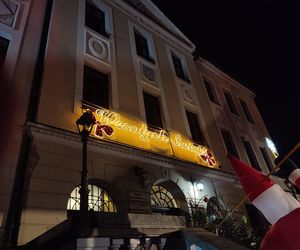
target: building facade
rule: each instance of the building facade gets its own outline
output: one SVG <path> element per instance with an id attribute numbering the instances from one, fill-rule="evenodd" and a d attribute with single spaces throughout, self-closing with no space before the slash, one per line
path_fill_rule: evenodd
<path id="1" fill-rule="evenodd" d="M 227 151 L 267 174 L 272 169 L 274 156 L 267 146 L 265 139 L 270 137 L 256 106 L 252 92 L 206 61 L 192 56 L 195 47 L 151 1 L 117 0 L 14 1 L 2 0 L 0 4 L 1 67 L 13 89 L 18 103 L 11 139 L 9 143 L 10 150 L 3 162 L 1 178 L 1 226 L 4 233 L 13 231 L 14 237 L 18 236 L 18 243 L 23 245 L 64 221 L 78 210 L 80 202 L 79 188 L 81 172 L 82 143 L 76 127 L 76 120 L 87 110 L 93 113 L 96 122 L 88 142 L 89 209 L 101 214 L 108 213 L 111 217 L 123 214 L 128 216 L 131 226 L 146 235 L 160 235 L 190 226 L 193 222 L 193 207 L 205 208 L 210 201 L 216 200 L 221 208 L 230 212 L 245 195 L 226 158 Z M 11 231 L 11 225 L 15 225 L 19 217 L 20 227 Z M 150 215 L 153 222 L 149 227 Z M 244 213 L 244 208 L 238 208 Z"/>

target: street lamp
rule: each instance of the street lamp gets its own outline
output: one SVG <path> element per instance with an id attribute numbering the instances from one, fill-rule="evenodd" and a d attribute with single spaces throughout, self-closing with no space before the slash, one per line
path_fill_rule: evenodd
<path id="1" fill-rule="evenodd" d="M 202 192 L 204 188 L 204 187 L 203 183 L 199 182 L 198 181 L 195 185 L 198 191 Z"/>
<path id="2" fill-rule="evenodd" d="M 76 122 L 79 134 L 81 135 L 81 139 L 83 144 L 82 151 L 82 163 L 81 180 L 79 193 L 80 195 L 80 216 L 84 219 L 88 218 L 87 217 L 88 211 L 88 195 L 89 191 L 88 186 L 88 179 L 87 158 L 87 143 L 88 137 L 90 134 L 95 123 L 95 118 L 93 114 L 90 110 L 86 110 L 82 115 Z"/>

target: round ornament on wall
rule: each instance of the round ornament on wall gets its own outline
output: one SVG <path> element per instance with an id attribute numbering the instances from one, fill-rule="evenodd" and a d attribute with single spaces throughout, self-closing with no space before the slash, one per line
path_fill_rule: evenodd
<path id="1" fill-rule="evenodd" d="M 88 45 L 91 52 L 95 57 L 102 59 L 106 58 L 108 54 L 105 46 L 102 41 L 99 40 L 93 37 L 88 40 Z"/>
<path id="2" fill-rule="evenodd" d="M 186 86 L 182 86 L 181 91 L 182 89 L 182 93 L 184 100 L 190 103 L 193 103 L 194 101 L 192 89 Z"/>

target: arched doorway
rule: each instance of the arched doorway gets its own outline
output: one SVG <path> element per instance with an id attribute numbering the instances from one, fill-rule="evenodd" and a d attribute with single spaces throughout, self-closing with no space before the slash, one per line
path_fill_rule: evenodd
<path id="1" fill-rule="evenodd" d="M 186 200 L 184 195 L 182 191 L 174 182 L 170 181 L 163 181 L 154 184 L 151 189 L 151 203 L 152 211 L 153 213 L 157 213 L 169 215 L 184 215 L 188 212 L 188 208 Z"/>
<path id="2" fill-rule="evenodd" d="M 89 210 L 91 210 L 97 212 L 117 212 L 117 210 L 114 202 L 108 192 L 102 188 L 98 186 L 89 184 L 88 187 L 89 191 L 88 200 L 88 204 Z M 69 211 L 76 210 L 80 210 L 80 194 L 79 192 L 80 188 L 78 185 L 72 192 L 68 200 L 67 209 Z"/>

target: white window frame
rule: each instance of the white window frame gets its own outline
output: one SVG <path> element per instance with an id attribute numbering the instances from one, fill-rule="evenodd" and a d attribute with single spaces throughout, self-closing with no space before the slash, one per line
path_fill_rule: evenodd
<path id="1" fill-rule="evenodd" d="M 144 58 L 138 55 L 137 52 L 135 40 L 135 31 L 139 32 L 147 41 L 147 42 L 149 53 L 150 58 L 154 60 L 154 65 L 157 60 L 156 52 L 155 50 L 153 37 L 152 37 L 151 33 L 147 32 L 143 29 L 140 27 L 129 21 L 129 32 L 130 36 L 131 46 L 134 50 L 134 55 L 138 58 L 146 62 L 147 63 L 151 62 Z"/>
<path id="2" fill-rule="evenodd" d="M 170 129 L 170 124 L 169 115 L 165 98 L 164 90 L 161 86 L 161 81 L 159 69 L 159 63 L 157 60 L 157 56 L 155 48 L 154 43 L 153 37 L 151 33 L 146 31 L 142 28 L 136 24 L 129 20 L 128 22 L 131 51 L 136 78 L 136 82 L 138 91 L 140 112 L 141 119 L 146 123 L 146 115 L 144 105 L 143 92 L 146 92 L 150 94 L 159 98 L 160 102 L 161 113 L 163 126 L 163 129 Z M 149 56 L 155 61 L 155 65 L 149 61 L 138 55 L 136 49 L 134 32 L 135 30 L 141 33 L 147 40 L 148 47 L 149 51 Z M 149 84 L 144 82 L 141 78 L 140 67 L 140 62 L 146 65 L 150 65 L 155 68 L 157 88 Z"/>
<path id="3" fill-rule="evenodd" d="M 210 102 L 211 103 L 215 104 L 216 105 L 221 106 L 220 98 L 218 94 L 218 92 L 213 80 L 205 75 L 201 75 L 203 82 L 206 92 L 208 99 Z M 206 88 L 204 81 L 207 81 L 213 92 L 214 97 L 216 102 L 212 101 L 211 101 Z"/>
<path id="4" fill-rule="evenodd" d="M 112 20 L 112 9 L 104 4 L 103 3 L 101 0 L 89 0 L 89 2 L 93 3 L 94 5 L 102 11 L 104 12 L 105 16 L 105 31 L 108 35 L 112 35 L 113 26 L 112 25 L 113 21 Z M 88 0 L 85 0 L 86 3 Z M 104 36 L 101 34 L 100 34 L 100 35 Z"/>
<path id="5" fill-rule="evenodd" d="M 241 113 L 239 109 L 239 105 L 237 105 L 237 101 L 236 100 L 238 97 L 234 95 L 231 91 L 226 88 L 222 87 L 222 89 L 224 100 L 225 101 L 224 104 L 225 104 L 224 106 L 226 105 L 228 109 L 230 114 L 236 116 L 234 117 L 239 117 L 241 116 L 240 112 Z M 228 93 L 229 93 L 232 99 L 234 105 L 237 112 L 237 114 L 236 114 L 232 111 L 231 110 L 228 102 L 227 101 L 225 94 Z"/>
<path id="6" fill-rule="evenodd" d="M 91 0 L 89 1 L 105 13 L 105 28 L 107 33 L 111 36 L 108 38 L 98 33 L 93 31 L 85 26 L 85 12 L 86 0 L 82 1 L 79 1 L 78 11 L 77 42 L 77 54 L 76 77 L 74 99 L 74 103 L 73 112 L 77 114 L 82 114 L 82 105 L 81 101 L 83 96 L 83 85 L 84 69 L 84 65 L 87 65 L 103 73 L 110 75 L 110 104 L 111 108 L 119 109 L 119 97 L 117 83 L 116 60 L 116 54 L 114 44 L 113 20 L 112 15 L 112 9 L 108 6 L 104 4 L 101 0 Z M 85 48 L 86 44 L 85 31 L 87 29 L 92 32 L 97 36 L 101 36 L 102 40 L 106 40 L 110 47 L 111 59 L 110 65 L 101 61 L 91 57 L 85 54 Z"/>
<path id="7" fill-rule="evenodd" d="M 236 150 L 239 157 L 240 158 L 241 158 L 240 145 L 237 143 L 240 143 L 236 140 L 234 132 L 229 127 L 223 126 L 218 126 L 219 137 L 220 135 L 222 146 L 223 144 L 224 153 L 225 155 L 228 151 L 228 150 L 222 134 L 222 131 L 226 131 L 229 132 L 234 144 Z M 240 134 L 240 138 L 242 137 Z"/>
<path id="8" fill-rule="evenodd" d="M 174 75 L 178 80 L 183 82 L 189 85 L 191 85 L 191 79 L 187 64 L 185 56 L 171 48 L 170 49 L 170 56 L 172 67 L 171 66 Z M 184 79 L 182 79 L 177 76 L 173 60 L 172 56 L 173 54 L 180 60 L 185 76 L 189 81 L 187 81 Z"/>

